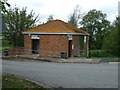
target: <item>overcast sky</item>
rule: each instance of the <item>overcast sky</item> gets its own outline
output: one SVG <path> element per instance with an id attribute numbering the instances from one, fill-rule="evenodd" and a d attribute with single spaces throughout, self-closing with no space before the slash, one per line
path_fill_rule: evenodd
<path id="1" fill-rule="evenodd" d="M 81 9 L 81 13 L 87 13 L 89 10 L 94 9 L 101 10 L 102 12 L 107 14 L 107 18 L 110 22 L 111 21 L 115 20 L 115 18 L 118 14 L 118 1 L 120 1 L 120 0 L 8 0 L 8 3 L 11 4 L 12 7 L 16 5 L 16 6 L 20 8 L 25 7 L 27 7 L 28 12 L 30 12 L 32 10 L 34 11 L 36 15 L 39 14 L 40 21 L 42 22 L 46 22 L 47 19 L 49 15 L 53 14 L 54 15 L 54 19 L 60 19 L 64 21 L 67 21 L 68 19 L 69 14 L 72 13 L 73 10 L 75 6 L 79 5 Z"/>

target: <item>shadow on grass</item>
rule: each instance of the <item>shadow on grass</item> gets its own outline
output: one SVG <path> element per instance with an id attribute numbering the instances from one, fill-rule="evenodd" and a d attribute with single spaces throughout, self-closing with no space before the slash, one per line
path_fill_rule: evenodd
<path id="1" fill-rule="evenodd" d="M 25 88 L 29 88 L 27 89 L 34 88 L 39 88 L 41 90 L 47 90 L 47 89 L 41 86 L 37 85 L 34 83 L 27 80 L 21 79 L 14 76 L 2 75 L 2 89 L 11 88 L 22 88 L 20 89 Z"/>

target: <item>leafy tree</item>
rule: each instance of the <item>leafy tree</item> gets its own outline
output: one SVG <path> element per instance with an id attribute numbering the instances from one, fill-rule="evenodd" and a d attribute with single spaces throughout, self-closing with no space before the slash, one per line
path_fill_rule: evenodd
<path id="1" fill-rule="evenodd" d="M 7 12 L 6 8 L 6 4 L 9 8 L 10 6 L 10 4 L 6 2 L 8 1 L 6 0 L 0 0 L 0 13 L 4 13 Z"/>
<path id="2" fill-rule="evenodd" d="M 54 20 L 53 17 L 53 15 L 49 15 L 48 19 L 47 17 L 47 22 L 50 22 Z"/>
<path id="3" fill-rule="evenodd" d="M 81 22 L 79 23 L 83 26 L 82 29 L 86 31 L 90 34 L 89 41 L 90 39 L 89 43 L 90 49 L 101 49 L 102 41 L 105 35 L 109 30 L 110 26 L 110 22 L 106 19 L 106 14 L 105 14 L 100 11 L 96 11 L 98 10 L 95 9 L 91 10 L 83 17 Z"/>
<path id="4" fill-rule="evenodd" d="M 6 22 L 7 29 L 4 33 L 4 35 L 5 39 L 9 41 L 9 43 L 13 45 L 14 46 L 23 46 L 23 36 L 22 31 L 29 29 L 34 27 L 36 22 L 38 22 L 38 16 L 34 17 L 35 12 L 34 14 L 32 10 L 28 15 L 27 10 L 27 8 L 22 8 L 22 10 L 18 9 L 20 8 L 14 7 L 16 8 L 10 8 L 7 12 L 7 14 L 5 14 Z"/>
<path id="5" fill-rule="evenodd" d="M 79 6 L 78 5 L 74 8 L 73 13 L 70 14 L 68 18 L 69 19 L 68 22 L 69 24 L 75 27 L 78 27 L 78 22 L 81 17 L 80 10 Z"/>
<path id="6" fill-rule="evenodd" d="M 113 55 L 119 56 L 120 54 L 120 37 L 119 39 L 120 31 L 120 17 L 117 17 L 115 21 L 114 22 L 113 26 L 111 30 L 106 36 L 103 41 L 103 49 L 110 51 Z"/>

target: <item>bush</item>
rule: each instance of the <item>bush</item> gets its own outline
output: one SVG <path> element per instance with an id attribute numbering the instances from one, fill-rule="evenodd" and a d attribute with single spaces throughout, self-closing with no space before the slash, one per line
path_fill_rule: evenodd
<path id="1" fill-rule="evenodd" d="M 89 50 L 89 57 L 113 57 L 115 55 L 112 55 L 110 51 L 104 50 Z"/>

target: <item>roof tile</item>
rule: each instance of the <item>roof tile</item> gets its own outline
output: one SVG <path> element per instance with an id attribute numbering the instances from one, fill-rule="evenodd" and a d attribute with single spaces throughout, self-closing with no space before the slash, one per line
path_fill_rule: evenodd
<path id="1" fill-rule="evenodd" d="M 40 25 L 34 28 L 24 31 L 25 32 L 45 32 L 50 33 L 48 32 L 53 33 L 79 33 L 88 34 L 88 33 L 82 30 L 72 26 L 73 25 L 69 25 L 69 24 L 57 19 L 57 20 L 52 21 L 45 24 Z"/>

